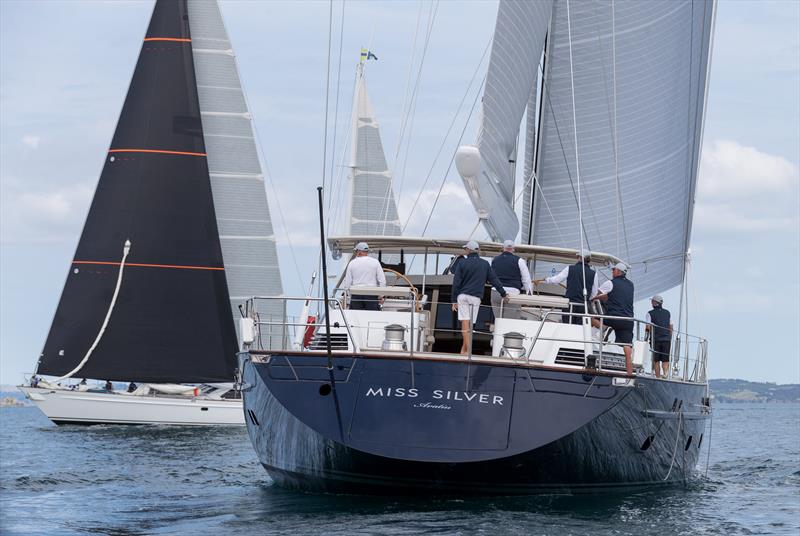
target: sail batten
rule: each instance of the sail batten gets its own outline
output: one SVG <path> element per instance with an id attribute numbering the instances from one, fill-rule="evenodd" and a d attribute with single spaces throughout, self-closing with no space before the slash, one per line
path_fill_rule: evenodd
<path id="1" fill-rule="evenodd" d="M 238 318 L 241 296 L 278 296 L 283 293 L 276 244 L 251 117 L 240 81 L 235 58 L 216 0 L 188 0 L 190 24 L 193 32 L 193 55 L 197 78 L 200 112 L 208 155 L 208 163 L 218 227 L 230 294 L 230 308 L 233 318 Z M 282 306 L 277 301 L 258 303 L 259 314 L 282 318 Z"/>

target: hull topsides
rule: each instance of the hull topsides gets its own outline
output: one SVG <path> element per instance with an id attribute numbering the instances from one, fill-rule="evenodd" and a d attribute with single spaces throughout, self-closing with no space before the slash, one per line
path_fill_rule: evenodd
<path id="1" fill-rule="evenodd" d="M 24 387 L 19 388 L 54 424 L 135 424 L 188 425 L 200 426 L 223 425 L 244 425 L 244 420 L 241 399 L 210 399 L 203 397 L 155 396 L 134 396 L 125 394 Z"/>
<path id="2" fill-rule="evenodd" d="M 634 385 L 624 385 L 624 378 L 578 370 L 548 370 L 490 364 L 348 356 L 336 356 L 332 372 L 326 369 L 326 356 L 274 355 L 267 361 L 244 361 L 244 405 L 249 434 L 262 464 L 279 484 L 310 490 L 357 493 L 412 491 L 466 493 L 527 493 L 644 486 L 685 480 L 697 465 L 707 414 L 702 409 L 705 385 L 637 377 Z"/>

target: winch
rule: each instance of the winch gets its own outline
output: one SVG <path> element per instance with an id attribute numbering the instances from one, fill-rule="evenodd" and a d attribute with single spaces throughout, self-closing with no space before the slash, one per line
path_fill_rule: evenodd
<path id="1" fill-rule="evenodd" d="M 405 341 L 405 335 L 406 327 L 398 324 L 390 324 L 385 326 L 385 337 L 382 346 L 382 350 L 389 351 L 407 351 L 407 345 Z"/>

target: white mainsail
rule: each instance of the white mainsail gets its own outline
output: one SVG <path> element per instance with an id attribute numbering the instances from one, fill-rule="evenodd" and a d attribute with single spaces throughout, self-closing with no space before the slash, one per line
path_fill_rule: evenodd
<path id="1" fill-rule="evenodd" d="M 586 246 L 591 249 L 606 251 L 630 262 L 638 300 L 682 283 L 689 242 L 702 134 L 707 79 L 715 5 L 713 0 L 648 1 L 644 0 L 608 0 L 588 1 L 555 2 L 547 53 L 537 171 L 532 244 L 581 247 L 577 195 L 580 190 Z M 580 171 L 580 189 L 576 172 L 576 139 Z"/>
<path id="2" fill-rule="evenodd" d="M 548 1 L 500 2 L 484 92 L 476 145 L 477 151 L 470 147 L 462 148 L 456 158 L 459 171 L 472 201 L 491 238 L 497 241 L 516 238 L 520 223 L 514 211 L 515 164 L 520 123 L 537 76 L 538 65 L 551 15 L 552 3 Z M 473 172 L 465 162 L 471 158 L 476 160 Z"/>
<path id="3" fill-rule="evenodd" d="M 252 296 L 277 296 L 283 293 L 276 247 L 276 242 L 265 191 L 265 185 L 253 132 L 252 121 L 240 82 L 234 54 L 216 0 L 189 0 L 188 9 L 196 80 L 215 211 L 233 316 L 236 320 L 241 316 L 237 307 Z M 266 320 L 269 314 L 282 322 L 284 313 L 278 301 L 271 302 L 263 301 L 259 313 Z"/>
<path id="4" fill-rule="evenodd" d="M 362 236 L 380 235 L 397 236 L 402 233 L 392 186 L 392 175 L 388 168 L 380 136 L 379 127 L 367 91 L 363 73 L 363 63 L 359 63 L 357 71 L 356 87 L 354 99 L 351 150 L 350 174 L 351 196 L 349 219 L 349 234 Z"/>

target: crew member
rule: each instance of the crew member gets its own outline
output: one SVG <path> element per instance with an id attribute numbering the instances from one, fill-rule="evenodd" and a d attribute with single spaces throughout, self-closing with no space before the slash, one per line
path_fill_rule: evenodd
<path id="1" fill-rule="evenodd" d="M 347 266 L 342 286 L 343 289 L 351 291 L 350 310 L 364 310 L 379 311 L 379 296 L 359 295 L 352 292 L 359 287 L 369 286 L 376 287 L 386 287 L 386 281 L 382 266 L 378 260 L 369 256 L 369 245 L 364 242 L 359 242 L 355 248 L 355 256 Z"/>
<path id="2" fill-rule="evenodd" d="M 503 252 L 492 260 L 491 267 L 501 282 L 507 294 L 511 296 L 519 295 L 522 290 L 531 295 L 531 276 L 525 261 L 514 254 L 514 243 L 511 239 L 503 242 Z M 502 318 L 520 319 L 520 308 L 518 304 L 509 304 L 502 307 Z M 500 293 L 492 288 L 491 295 L 491 303 L 495 318 L 501 318 L 501 305 L 502 299 Z"/>
<path id="3" fill-rule="evenodd" d="M 569 299 L 573 313 L 580 314 L 585 314 L 583 291 L 584 287 L 589 293 L 588 300 L 594 299 L 598 292 L 598 279 L 595 270 L 590 267 L 590 255 L 583 256 L 578 252 L 577 261 L 574 265 L 566 267 L 558 274 L 542 279 L 535 280 L 533 284 L 560 284 L 566 281 L 566 288 L 565 297 Z M 564 315 L 562 322 L 581 325 L 583 316 Z"/>
<path id="4" fill-rule="evenodd" d="M 602 284 L 599 288 L 599 294 L 593 299 L 606 302 L 606 315 L 616 317 L 626 317 L 633 318 L 634 286 L 632 282 L 628 280 L 626 276 L 628 268 L 624 263 L 620 262 L 612 268 L 612 275 L 613 279 Z M 604 325 L 610 327 L 614 330 L 616 343 L 622 346 L 625 356 L 626 370 L 629 375 L 633 375 L 632 360 L 633 321 L 607 318 L 603 320 Z M 592 322 L 593 327 L 601 328 L 601 323 L 599 319 L 593 317 Z"/>
<path id="5" fill-rule="evenodd" d="M 470 345 L 472 325 L 476 322 L 486 282 L 490 282 L 505 300 L 507 293 L 497 276 L 488 262 L 479 257 L 479 245 L 472 240 L 463 246 L 466 251 L 466 258 L 457 264 L 452 287 L 452 296 L 456 298 L 452 306 L 453 311 L 457 311 L 461 326 L 463 340 L 460 354 L 468 354 Z"/>
<path id="6" fill-rule="evenodd" d="M 669 373 L 669 365 L 671 350 L 671 342 L 673 327 L 670 312 L 663 308 L 663 298 L 659 295 L 654 295 L 651 300 L 652 310 L 647 313 L 646 318 L 648 324 L 645 328 L 646 332 L 651 334 L 651 345 L 653 356 L 653 370 L 656 377 L 667 377 Z"/>

